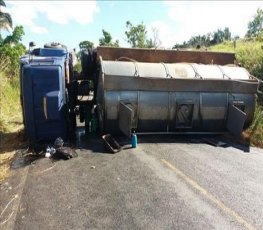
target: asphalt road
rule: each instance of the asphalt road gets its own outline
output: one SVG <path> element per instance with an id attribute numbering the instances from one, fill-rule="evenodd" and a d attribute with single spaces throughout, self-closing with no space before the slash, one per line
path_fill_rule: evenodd
<path id="1" fill-rule="evenodd" d="M 152 136 L 138 138 L 138 145 L 137 149 L 131 149 L 127 139 L 117 139 L 125 147 L 121 152 L 114 154 L 103 153 L 103 146 L 101 140 L 94 138 L 90 138 L 78 145 L 78 157 L 67 161 L 52 161 L 46 158 L 37 159 L 29 165 L 23 167 L 23 159 L 17 158 L 13 165 L 13 176 L 0 185 L 0 229 L 147 229 L 263 229 L 263 151 L 259 149 L 235 144 L 221 137 L 214 137 L 218 140 L 222 140 L 228 144 L 224 146 L 213 146 L 200 136 L 168 136 L 162 137 Z"/>

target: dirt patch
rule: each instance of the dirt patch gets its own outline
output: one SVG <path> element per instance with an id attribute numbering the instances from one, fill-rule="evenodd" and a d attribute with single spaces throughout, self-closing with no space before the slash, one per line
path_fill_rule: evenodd
<path id="1" fill-rule="evenodd" d="M 13 152 L 9 152 L 2 154 L 0 154 L 0 183 L 6 178 L 9 176 L 10 172 L 10 164 L 15 154 L 15 151 L 11 151 Z"/>
<path id="2" fill-rule="evenodd" d="M 5 133 L 1 135 L 0 157 L 0 183 L 10 175 L 10 166 L 13 159 L 17 150 L 26 144 L 24 137 L 23 127 L 19 125 L 15 131 L 11 133 Z"/>

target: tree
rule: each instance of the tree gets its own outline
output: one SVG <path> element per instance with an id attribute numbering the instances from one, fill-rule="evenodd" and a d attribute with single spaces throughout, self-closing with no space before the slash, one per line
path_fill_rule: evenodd
<path id="1" fill-rule="evenodd" d="M 7 29 L 12 28 L 12 19 L 10 14 L 8 13 L 2 12 L 1 7 L 6 7 L 5 2 L 2 0 L 0 0 L 0 30 L 3 29 L 3 28 L 9 30 Z"/>
<path id="2" fill-rule="evenodd" d="M 136 25 L 138 26 L 133 26 L 131 22 L 127 20 L 126 25 L 128 31 L 125 31 L 125 33 L 127 37 L 127 42 L 130 43 L 133 48 L 137 47 L 140 48 L 153 48 L 154 46 L 154 42 L 152 39 L 148 40 L 147 37 L 147 33 L 145 25 L 143 23 Z"/>
<path id="3" fill-rule="evenodd" d="M 18 76 L 20 63 L 19 62 L 19 58 L 26 53 L 26 47 L 22 44 L 21 43 L 24 32 L 23 26 L 16 26 L 13 31 L 11 35 L 6 36 L 5 38 L 0 35 L 0 52 L 2 56 L 5 60 L 8 60 L 8 67 L 6 71 L 8 71 L 8 75 L 13 76 Z M 3 28 L 8 29 L 9 27 L 12 28 L 12 22 L 11 15 L 7 13 L 2 12 L 0 8 L 0 30 Z M 1 7 L 5 7 L 6 6 L 4 1 L 0 0 L 0 6 Z"/>
<path id="4" fill-rule="evenodd" d="M 185 41 L 181 44 L 178 44 L 178 43 L 171 48 L 173 49 L 184 49 L 189 47 L 188 43 Z"/>
<path id="5" fill-rule="evenodd" d="M 12 34 L 13 35 L 9 35 L 3 40 L 3 44 L 17 44 L 22 41 L 22 37 L 25 33 L 24 32 L 23 26 L 16 26 L 13 31 Z"/>
<path id="6" fill-rule="evenodd" d="M 231 33 L 228 27 L 227 26 L 224 30 L 224 39 L 229 41 L 230 39 L 231 41 Z"/>
<path id="7" fill-rule="evenodd" d="M 161 41 L 159 37 L 159 31 L 156 27 L 152 27 L 152 30 L 153 38 L 151 38 L 148 40 L 146 40 L 146 47 L 149 48 L 157 48 L 161 46 Z"/>
<path id="8" fill-rule="evenodd" d="M 224 31 L 220 29 L 217 30 L 217 31 L 213 33 L 213 38 L 211 42 L 212 45 L 222 43 L 224 41 L 225 35 Z"/>
<path id="9" fill-rule="evenodd" d="M 228 27 L 225 27 L 224 30 L 219 29 L 216 31 L 212 33 L 208 33 L 204 35 L 192 36 L 187 42 L 185 41 L 184 40 L 183 44 L 177 44 L 173 46 L 173 49 L 184 48 L 191 48 L 189 47 L 199 48 L 203 46 L 207 47 L 213 45 L 221 43 L 227 40 L 231 40 L 231 33 Z"/>
<path id="10" fill-rule="evenodd" d="M 19 70 L 19 59 L 22 55 L 26 53 L 26 47 L 22 44 L 21 43 L 24 32 L 23 26 L 16 26 L 13 31 L 12 34 L 7 36 L 3 39 L 2 38 L 2 43 L 0 43 L 0 53 L 6 57 L 10 60 L 10 68 L 9 73 L 12 75 L 17 75 L 17 74 Z"/>
<path id="11" fill-rule="evenodd" d="M 250 38 L 255 37 L 257 37 L 263 30 L 262 25 L 263 27 L 263 10 L 259 8 L 258 7 L 256 15 L 254 16 L 253 20 L 248 23 L 248 29 L 246 35 L 246 37 Z"/>
<path id="12" fill-rule="evenodd" d="M 94 46 L 94 43 L 90 41 L 86 40 L 84 41 L 83 41 L 79 43 L 79 47 L 81 50 L 91 48 L 91 50 Z"/>
<path id="13" fill-rule="evenodd" d="M 116 42 L 112 41 L 112 37 L 110 33 L 104 30 L 102 30 L 103 35 L 104 36 L 100 38 L 99 41 L 99 45 L 102 46 L 118 47 L 119 47 L 119 42 L 118 40 L 114 41 Z"/>

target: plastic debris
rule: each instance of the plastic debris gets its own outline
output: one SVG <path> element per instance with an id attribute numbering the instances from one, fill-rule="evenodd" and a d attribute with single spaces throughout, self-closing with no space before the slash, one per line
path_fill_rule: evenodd
<path id="1" fill-rule="evenodd" d="M 55 140 L 54 145 L 54 147 L 57 148 L 62 147 L 64 144 L 64 142 L 62 138 L 60 137 L 59 137 Z"/>
<path id="2" fill-rule="evenodd" d="M 47 146 L 45 156 L 47 158 L 53 157 L 51 158 L 62 159 L 67 160 L 78 156 L 77 152 L 73 149 L 69 147 L 64 146 L 64 142 L 62 138 L 58 137 L 55 141 L 54 143 L 54 147 Z"/>
<path id="3" fill-rule="evenodd" d="M 132 148 L 136 148 L 137 146 L 137 134 L 136 136 L 135 131 L 132 135 L 131 140 L 131 144 Z"/>
<path id="4" fill-rule="evenodd" d="M 45 155 L 46 158 L 50 158 L 51 156 L 50 152 L 46 152 Z"/>
<path id="5" fill-rule="evenodd" d="M 56 153 L 56 149 L 52 147 L 50 147 L 48 146 L 46 150 L 45 156 L 46 158 L 50 158 L 52 156 Z"/>
<path id="6" fill-rule="evenodd" d="M 73 149 L 69 147 L 65 147 L 63 146 L 58 148 L 57 147 L 56 152 L 54 156 L 56 158 L 60 158 L 66 160 L 73 158 L 78 156 L 77 152 Z"/>

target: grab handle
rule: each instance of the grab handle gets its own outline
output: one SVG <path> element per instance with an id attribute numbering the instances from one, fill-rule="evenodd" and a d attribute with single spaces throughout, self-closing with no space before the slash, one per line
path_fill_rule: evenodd
<path id="1" fill-rule="evenodd" d="M 45 118 L 46 120 L 47 118 L 47 99 L 45 96 L 43 99 L 43 107 Z"/>

